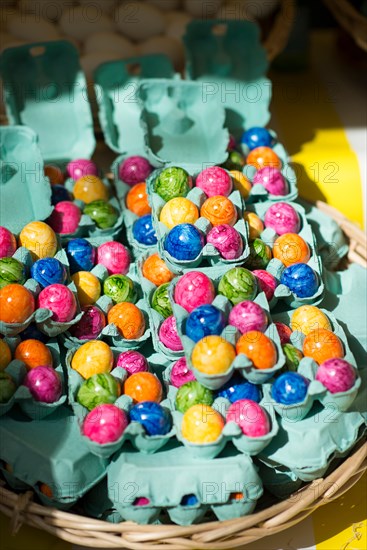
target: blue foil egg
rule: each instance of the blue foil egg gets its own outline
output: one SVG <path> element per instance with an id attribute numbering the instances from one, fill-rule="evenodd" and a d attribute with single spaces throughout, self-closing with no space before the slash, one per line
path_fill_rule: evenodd
<path id="1" fill-rule="evenodd" d="M 199 502 L 197 498 L 194 494 L 189 494 L 183 496 L 180 504 L 183 506 L 196 506 Z"/>
<path id="2" fill-rule="evenodd" d="M 167 234 L 164 245 L 165 250 L 174 258 L 177 260 L 182 261 L 194 260 L 199 255 L 205 244 L 203 235 L 201 233 L 194 225 L 185 223 L 186 224 L 180 224 L 171 229 L 171 231 Z"/>
<path id="3" fill-rule="evenodd" d="M 71 273 L 75 273 L 79 271 L 90 271 L 94 267 L 95 263 L 95 250 L 93 246 L 85 239 L 79 238 L 71 239 L 67 244 L 65 250 L 69 261 L 70 269 Z"/>
<path id="4" fill-rule="evenodd" d="M 251 150 L 261 146 L 265 146 L 270 147 L 272 144 L 273 139 L 270 133 L 266 128 L 260 127 L 252 127 L 244 132 L 241 138 L 241 143 L 247 146 Z"/>
<path id="5" fill-rule="evenodd" d="M 71 201 L 72 197 L 70 193 L 63 185 L 57 185 L 59 184 L 55 185 L 51 185 L 51 204 L 54 206 L 60 202 L 67 201 Z"/>
<path id="6" fill-rule="evenodd" d="M 316 272 L 309 266 L 303 263 L 299 263 L 288 266 L 282 273 L 280 282 L 291 290 L 298 298 L 305 298 L 313 296 L 317 292 L 319 284 Z"/>
<path id="7" fill-rule="evenodd" d="M 44 343 L 46 343 L 49 341 L 49 337 L 38 330 L 37 326 L 34 324 L 30 324 L 25 330 L 18 334 L 22 341 L 23 340 L 33 339 L 38 340 Z"/>
<path id="8" fill-rule="evenodd" d="M 134 223 L 132 231 L 134 237 L 139 243 L 147 246 L 151 246 L 157 244 L 157 238 L 155 230 L 153 226 L 151 213 L 140 218 Z"/>
<path id="9" fill-rule="evenodd" d="M 292 372 L 288 372 L 279 376 L 274 382 L 271 389 L 271 397 L 278 403 L 286 405 L 291 405 L 303 402 L 306 398 L 309 382 L 307 379 L 298 373 Z"/>
<path id="10" fill-rule="evenodd" d="M 244 399 L 248 399 L 259 403 L 261 399 L 262 395 L 259 386 L 251 383 L 246 380 L 239 374 L 235 374 L 222 388 L 218 390 L 217 395 L 218 397 L 222 397 L 228 399 L 232 403 Z"/>
<path id="11" fill-rule="evenodd" d="M 67 279 L 67 275 L 66 270 L 64 266 L 60 261 L 55 258 L 43 258 L 36 261 L 33 265 L 31 269 L 31 277 L 37 281 L 43 288 L 53 284 L 64 284 Z"/>
<path id="12" fill-rule="evenodd" d="M 139 422 L 144 428 L 147 434 L 152 436 L 155 435 L 165 435 L 171 430 L 172 424 L 172 420 L 168 411 L 159 404 L 151 401 L 145 401 L 138 404 L 131 408 L 130 413 L 130 417 L 131 421 Z"/>
<path id="13" fill-rule="evenodd" d="M 186 335 L 194 341 L 197 342 L 206 336 L 211 335 L 220 335 L 226 325 L 224 316 L 222 312 L 214 306 L 209 304 L 205 304 L 197 307 L 190 314 L 186 321 Z"/>

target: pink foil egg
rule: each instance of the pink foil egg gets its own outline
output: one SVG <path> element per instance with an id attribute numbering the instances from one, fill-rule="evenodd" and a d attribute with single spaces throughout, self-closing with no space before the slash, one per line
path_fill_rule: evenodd
<path id="1" fill-rule="evenodd" d="M 63 234 L 70 234 L 75 232 L 78 228 L 81 217 L 81 212 L 79 208 L 73 202 L 67 201 L 63 201 L 56 204 L 52 213 L 48 221 L 49 224 L 56 233 Z"/>
<path id="2" fill-rule="evenodd" d="M 73 180 L 77 180 L 83 176 L 89 175 L 93 175 L 98 176 L 98 171 L 97 167 L 94 162 L 88 159 L 77 159 L 68 163 L 67 168 L 67 173 Z"/>
<path id="3" fill-rule="evenodd" d="M 9 230 L 2 226 L 0 226 L 0 258 L 13 256 L 17 248 L 17 245 L 15 237 Z"/>
<path id="4" fill-rule="evenodd" d="M 38 366 L 28 371 L 25 377 L 23 384 L 28 387 L 33 397 L 37 401 L 47 403 L 54 403 L 60 399 L 62 392 L 62 384 L 60 375 L 52 367 L 46 366 Z"/>
<path id="5" fill-rule="evenodd" d="M 182 351 L 183 349 L 182 343 L 177 331 L 176 320 L 173 315 L 163 321 L 160 327 L 159 332 L 159 338 L 162 343 L 169 349 L 173 351 Z"/>
<path id="6" fill-rule="evenodd" d="M 270 421 L 267 412 L 257 402 L 247 399 L 243 399 L 235 402 L 229 408 L 226 415 L 226 422 L 235 422 L 241 429 L 244 434 L 249 437 L 260 437 L 269 433 L 270 429 Z"/>
<path id="7" fill-rule="evenodd" d="M 207 236 L 207 243 L 212 245 L 220 254 L 224 259 L 231 260 L 239 258 L 243 251 L 243 242 L 241 236 L 238 231 L 229 225 L 223 224 L 212 227 Z"/>
<path id="8" fill-rule="evenodd" d="M 236 149 L 237 143 L 236 145 L 236 141 L 233 135 L 231 134 L 230 133 L 227 149 L 228 151 L 232 151 L 232 150 Z"/>
<path id="9" fill-rule="evenodd" d="M 249 301 L 243 301 L 233 307 L 229 315 L 228 323 L 238 329 L 243 334 L 250 331 L 258 331 L 263 332 L 266 330 L 268 323 L 268 319 L 266 314 L 262 307 L 257 304 L 257 303 Z"/>
<path id="10" fill-rule="evenodd" d="M 118 367 L 124 368 L 130 376 L 131 375 L 140 372 L 149 372 L 149 367 L 148 363 L 146 359 L 142 354 L 137 351 L 127 351 L 119 354 L 116 365 Z"/>
<path id="11" fill-rule="evenodd" d="M 82 433 L 91 440 L 101 444 L 111 443 L 117 441 L 122 435 L 128 424 L 128 419 L 126 413 L 114 405 L 112 404 L 103 404 L 96 407 L 86 416 L 82 426 Z"/>
<path id="12" fill-rule="evenodd" d="M 184 384 L 188 382 L 195 381 L 196 379 L 192 371 L 188 368 L 186 359 L 187 358 L 183 357 L 176 361 L 172 367 L 170 375 L 170 383 L 175 387 L 179 388 Z"/>
<path id="13" fill-rule="evenodd" d="M 280 341 L 282 346 L 286 344 L 290 343 L 290 337 L 292 333 L 292 329 L 283 323 L 279 322 L 275 322 L 274 324 L 276 328 L 279 335 Z"/>
<path id="14" fill-rule="evenodd" d="M 333 358 L 327 360 L 319 366 L 315 378 L 322 383 L 327 390 L 331 393 L 338 393 L 347 391 L 354 386 L 356 379 L 356 370 L 350 363 L 343 359 L 339 358 Z"/>
<path id="15" fill-rule="evenodd" d="M 119 178 L 124 182 L 129 185 L 134 185 L 145 181 L 152 171 L 153 169 L 148 160 L 143 157 L 139 156 L 131 156 L 126 159 L 120 164 L 119 169 Z"/>
<path id="16" fill-rule="evenodd" d="M 128 251 L 126 247 L 120 243 L 114 241 L 110 241 L 100 245 L 97 249 L 97 263 L 104 265 L 107 269 L 110 275 L 117 274 L 125 274 L 128 272 L 130 265 L 130 256 Z"/>
<path id="17" fill-rule="evenodd" d="M 53 314 L 52 319 L 57 322 L 69 322 L 74 318 L 77 308 L 76 300 L 72 291 L 66 286 L 59 284 L 53 284 L 43 289 L 38 297 L 38 308 L 49 309 Z"/>
<path id="18" fill-rule="evenodd" d="M 256 172 L 253 179 L 253 185 L 260 184 L 272 195 L 283 196 L 288 193 L 288 185 L 284 177 L 279 170 L 271 166 L 265 166 Z"/>
<path id="19" fill-rule="evenodd" d="M 227 196 L 231 193 L 233 184 L 231 177 L 226 170 L 222 168 L 217 166 L 213 166 L 205 169 L 201 172 L 199 174 L 196 179 L 196 187 L 200 188 L 209 197 L 218 195 Z"/>
<path id="20" fill-rule="evenodd" d="M 144 497 L 138 497 L 134 500 L 133 505 L 134 506 L 146 506 L 150 504 L 150 500 L 148 498 Z"/>
<path id="21" fill-rule="evenodd" d="M 278 235 L 282 235 L 286 233 L 297 233 L 300 231 L 301 223 L 298 212 L 290 204 L 283 202 L 278 202 L 269 207 L 265 215 L 264 220 L 265 227 L 273 229 Z"/>
<path id="22" fill-rule="evenodd" d="M 200 305 L 206 304 L 210 304 L 213 302 L 215 295 L 215 291 L 213 283 L 204 273 L 196 271 L 191 271 L 182 276 L 177 283 L 174 292 L 174 299 L 176 303 L 185 309 L 190 313 L 194 309 Z"/>
<path id="23" fill-rule="evenodd" d="M 98 306 L 94 305 L 89 305 L 81 308 L 82 313 L 83 311 L 83 316 L 77 324 L 70 328 L 70 332 L 72 336 L 81 340 L 92 340 L 97 339 L 103 329 L 106 325 L 106 318 L 102 310 Z"/>
<path id="24" fill-rule="evenodd" d="M 259 287 L 264 293 L 269 303 L 274 296 L 275 289 L 279 285 L 275 277 L 265 270 L 255 270 L 251 273 L 256 276 Z"/>

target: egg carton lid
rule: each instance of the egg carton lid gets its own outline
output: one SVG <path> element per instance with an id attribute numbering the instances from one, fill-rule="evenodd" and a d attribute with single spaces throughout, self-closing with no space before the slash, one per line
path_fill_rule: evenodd
<path id="1" fill-rule="evenodd" d="M 261 44 L 259 27 L 254 23 L 249 21 L 223 20 L 207 19 L 209 20 L 195 20 L 188 24 L 184 38 L 184 42 L 186 49 L 186 77 L 202 81 L 206 98 L 217 98 L 226 105 L 226 125 L 236 139 L 240 138 L 245 128 L 256 126 L 266 126 L 270 118 L 269 105 L 271 100 L 272 90 L 271 81 L 265 77 L 269 65 L 267 60 L 266 51 Z"/>
<path id="2" fill-rule="evenodd" d="M 69 41 L 38 42 L 4 50 L 0 59 L 0 67 L 4 88 L 4 99 L 9 123 L 29 126 L 38 134 L 41 153 L 46 163 L 54 163 L 62 166 L 72 159 L 79 158 L 91 158 L 96 144 L 93 129 L 93 119 L 87 95 L 87 85 L 85 77 L 80 66 L 78 51 Z"/>
<path id="3" fill-rule="evenodd" d="M 44 220 L 50 216 L 53 208 L 51 204 L 51 189 L 48 179 L 44 176 L 42 155 L 39 146 L 37 136 L 32 129 L 24 126 L 1 126 L 0 131 L 0 149 L 1 153 L 0 170 L 1 197 L 0 204 L 0 225 L 4 226 L 13 233 L 18 234 L 26 224 L 34 220 Z"/>
<path id="4" fill-rule="evenodd" d="M 142 155 L 146 154 L 143 130 L 140 124 L 141 106 L 137 100 L 137 90 L 142 79 L 159 78 L 173 78 L 175 73 L 170 59 L 162 54 L 149 55 L 133 57 L 125 60 L 120 60 L 103 63 L 94 72 L 95 89 L 99 110 L 98 115 L 106 143 L 115 152 L 127 155 Z"/>

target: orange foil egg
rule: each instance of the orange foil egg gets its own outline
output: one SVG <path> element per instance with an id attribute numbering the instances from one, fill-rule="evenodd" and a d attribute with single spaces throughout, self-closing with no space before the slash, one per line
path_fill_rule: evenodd
<path id="1" fill-rule="evenodd" d="M 319 364 L 321 364 L 328 359 L 337 358 L 344 358 L 344 350 L 342 342 L 336 334 L 329 330 L 320 328 L 309 333 L 306 337 L 303 344 L 303 352 L 305 357 L 310 357 Z"/>
<path id="2" fill-rule="evenodd" d="M 33 296 L 29 290 L 21 285 L 17 284 L 10 284 L 0 289 L 0 321 L 11 324 L 22 323 L 26 321 L 33 313 L 35 308 L 35 301 Z"/>
<path id="3" fill-rule="evenodd" d="M 174 274 L 170 271 L 164 261 L 160 258 L 158 253 L 155 253 L 147 258 L 144 262 L 142 266 L 142 273 L 144 277 L 157 286 L 170 282 L 174 278 Z"/>
<path id="4" fill-rule="evenodd" d="M 162 400 L 162 386 L 159 380 L 154 374 L 147 372 L 141 372 L 139 373 L 135 373 L 128 377 L 124 384 L 124 394 L 130 396 L 136 404 L 137 403 L 147 401 L 152 401 L 158 403 Z"/>
<path id="5" fill-rule="evenodd" d="M 51 184 L 53 185 L 57 184 L 62 185 L 64 182 L 64 176 L 61 170 L 57 166 L 51 165 L 45 165 L 44 170 L 44 172 L 45 176 L 49 178 Z"/>
<path id="6" fill-rule="evenodd" d="M 135 184 L 126 195 L 126 206 L 129 210 L 135 214 L 140 217 L 151 213 L 151 208 L 148 201 L 148 197 L 146 189 L 146 182 Z"/>
<path id="7" fill-rule="evenodd" d="M 38 340 L 34 339 L 25 340 L 18 345 L 15 351 L 15 359 L 19 360 L 25 363 L 26 368 L 29 370 L 36 367 L 40 366 L 44 366 L 53 367 L 53 360 L 52 355 L 49 349 L 45 344 Z"/>
<path id="8" fill-rule="evenodd" d="M 309 246 L 304 240 L 304 239 L 297 234 L 293 233 L 286 233 L 276 239 L 273 246 L 273 256 L 281 261 L 286 267 L 298 263 L 306 263 L 309 261 L 311 254 Z"/>
<path id="9" fill-rule="evenodd" d="M 204 203 L 201 208 L 200 215 L 208 219 L 213 226 L 224 224 L 232 226 L 236 223 L 237 219 L 237 212 L 235 207 L 231 200 L 226 197 L 220 195 L 216 195 L 207 199 Z"/>
<path id="10" fill-rule="evenodd" d="M 277 352 L 275 344 L 264 333 L 257 331 L 249 331 L 241 336 L 237 342 L 236 349 L 237 354 L 244 354 L 251 360 L 256 368 L 261 369 L 270 369 L 275 366 L 277 359 Z"/>
<path id="11" fill-rule="evenodd" d="M 277 154 L 273 150 L 272 148 L 264 146 L 260 146 L 252 150 L 248 155 L 246 161 L 247 165 L 253 165 L 257 171 L 267 166 L 272 167 L 277 169 L 281 169 L 282 163 Z"/>
<path id="12" fill-rule="evenodd" d="M 111 308 L 107 315 L 108 324 L 114 324 L 117 328 L 123 338 L 130 340 L 138 339 L 145 333 L 145 319 L 143 313 L 138 307 L 131 303 L 125 302 L 121 302 Z"/>

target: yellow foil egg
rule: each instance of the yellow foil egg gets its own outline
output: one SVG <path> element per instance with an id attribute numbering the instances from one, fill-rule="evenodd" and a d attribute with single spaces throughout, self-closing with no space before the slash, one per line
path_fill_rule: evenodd
<path id="1" fill-rule="evenodd" d="M 217 440 L 221 434 L 225 423 L 222 416 L 210 406 L 201 404 L 197 404 L 188 409 L 183 416 L 181 430 L 182 436 L 188 441 L 192 443 L 199 444 L 211 443 Z"/>
<path id="2" fill-rule="evenodd" d="M 243 173 L 237 170 L 231 170 L 230 173 L 233 179 L 234 189 L 238 190 L 243 198 L 247 199 L 251 190 L 252 186 L 251 182 L 249 181 Z"/>
<path id="3" fill-rule="evenodd" d="M 11 361 L 12 356 L 11 355 L 11 351 L 7 343 L 2 339 L 0 339 L 0 371 L 4 370 L 9 364 Z"/>
<path id="4" fill-rule="evenodd" d="M 24 227 L 19 236 L 19 242 L 20 246 L 27 248 L 31 253 L 33 260 L 36 261 L 39 259 L 47 257 L 53 257 L 57 250 L 57 240 L 56 235 L 52 228 L 44 222 L 36 221 L 28 224 Z"/>
<path id="5" fill-rule="evenodd" d="M 199 211 L 195 204 L 191 201 L 183 197 L 177 197 L 168 201 L 162 209 L 160 216 L 160 221 L 170 229 L 171 229 L 177 225 L 184 223 L 194 224 L 199 219 Z"/>
<path id="6" fill-rule="evenodd" d="M 85 175 L 78 179 L 74 185 L 73 192 L 74 198 L 82 201 L 87 204 L 88 204 L 96 200 L 103 200 L 107 201 L 109 197 L 108 189 L 101 179 L 96 176 L 92 175 Z"/>
<path id="7" fill-rule="evenodd" d="M 81 271 L 74 274 L 71 278 L 74 283 L 76 287 L 79 301 L 82 306 L 93 305 L 99 298 L 101 294 L 101 285 L 97 277 L 93 274 L 87 271 Z"/>
<path id="8" fill-rule="evenodd" d="M 251 212 L 245 212 L 244 215 L 244 219 L 247 223 L 249 227 L 249 239 L 252 240 L 259 238 L 261 234 L 264 229 L 264 225 L 261 219 L 255 213 Z"/>
<path id="9" fill-rule="evenodd" d="M 104 341 L 92 340 L 78 348 L 73 357 L 71 363 L 71 368 L 77 371 L 82 377 L 86 379 L 96 374 L 108 373 L 112 370 L 114 357 L 110 348 Z"/>
<path id="10" fill-rule="evenodd" d="M 217 375 L 227 372 L 236 355 L 235 348 L 230 343 L 220 336 L 210 335 L 197 342 L 193 350 L 191 359 L 193 367 L 203 373 L 211 375 Z"/>
<path id="11" fill-rule="evenodd" d="M 323 329 L 332 330 L 331 324 L 328 318 L 318 307 L 310 305 L 305 305 L 296 309 L 293 313 L 292 318 L 290 324 L 292 331 L 297 331 L 301 332 L 307 336 L 311 332 L 316 330 Z"/>

